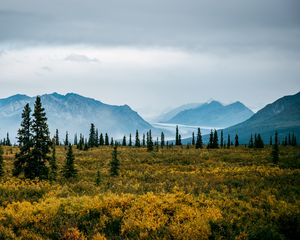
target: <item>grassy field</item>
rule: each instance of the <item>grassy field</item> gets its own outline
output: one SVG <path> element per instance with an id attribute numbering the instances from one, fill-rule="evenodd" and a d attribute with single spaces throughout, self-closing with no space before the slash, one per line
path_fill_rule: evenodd
<path id="1" fill-rule="evenodd" d="M 188 149 L 184 146 L 150 152 L 143 148 L 118 147 L 118 157 L 121 163 L 120 176 L 111 177 L 109 173 L 112 147 L 93 148 L 87 151 L 74 150 L 76 167 L 78 171 L 78 178 L 66 182 L 60 174 L 56 182 L 22 180 L 11 177 L 14 155 L 18 149 L 14 147 L 4 147 L 5 176 L 0 180 L 0 239 L 300 239 L 300 147 L 280 147 L 280 163 L 274 166 L 270 156 L 272 148 L 252 149 L 241 147 L 226 149 Z M 66 151 L 63 146 L 56 149 L 59 169 L 64 165 Z M 96 185 L 97 171 L 100 171 L 100 183 Z"/>

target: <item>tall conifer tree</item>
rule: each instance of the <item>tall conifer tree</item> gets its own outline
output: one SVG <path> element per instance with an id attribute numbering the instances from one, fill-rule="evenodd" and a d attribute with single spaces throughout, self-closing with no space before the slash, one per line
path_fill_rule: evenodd
<path id="1" fill-rule="evenodd" d="M 16 154 L 16 157 L 14 163 L 13 175 L 16 176 L 20 175 L 24 171 L 26 163 L 30 158 L 31 156 L 32 139 L 31 128 L 32 121 L 31 120 L 30 114 L 31 110 L 29 106 L 29 104 L 26 104 L 23 110 L 22 115 L 22 120 L 20 129 L 18 131 L 18 137 L 17 137 L 20 150 L 20 152 Z"/>
<path id="2" fill-rule="evenodd" d="M 202 137 L 200 128 L 198 128 L 197 136 L 196 143 L 196 149 L 202 148 L 203 146 Z"/>
<path id="3" fill-rule="evenodd" d="M 33 118 L 31 129 L 32 133 L 32 146 L 31 157 L 24 171 L 26 175 L 24 176 L 32 179 L 37 177 L 41 179 L 45 179 L 48 178 L 48 172 L 49 170 L 47 166 L 47 162 L 49 161 L 49 156 L 47 155 L 50 151 L 51 141 L 49 135 L 49 131 L 48 127 L 46 114 L 44 109 L 42 106 L 41 100 L 39 96 L 37 96 L 34 107 Z"/>

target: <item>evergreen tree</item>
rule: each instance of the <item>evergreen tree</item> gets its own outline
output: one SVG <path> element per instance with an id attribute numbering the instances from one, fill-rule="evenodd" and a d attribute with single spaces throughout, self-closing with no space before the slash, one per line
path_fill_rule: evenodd
<path id="1" fill-rule="evenodd" d="M 104 140 L 103 135 L 101 132 L 99 139 L 99 145 L 102 146 L 104 145 Z"/>
<path id="2" fill-rule="evenodd" d="M 126 140 L 126 136 L 124 135 L 122 143 L 122 146 L 126 146 L 127 144 Z"/>
<path id="3" fill-rule="evenodd" d="M 83 150 L 84 144 L 84 138 L 82 134 L 80 134 L 78 146 L 77 144 L 77 148 L 80 150 Z"/>
<path id="4" fill-rule="evenodd" d="M 287 136 L 285 136 L 283 144 L 285 146 L 289 145 L 288 144 Z"/>
<path id="5" fill-rule="evenodd" d="M 117 156 L 117 147 L 115 146 L 112 152 L 112 159 L 110 163 L 110 175 L 113 176 L 118 176 L 119 174 L 120 163 Z"/>
<path id="6" fill-rule="evenodd" d="M 73 154 L 72 145 L 69 145 L 68 148 L 68 150 L 66 154 L 66 160 L 65 164 L 63 168 L 63 177 L 67 179 L 73 178 L 77 176 L 77 170 L 75 168 L 74 164 L 75 158 Z"/>
<path id="7" fill-rule="evenodd" d="M 130 133 L 129 137 L 129 141 L 128 146 L 131 147 L 132 145 L 132 138 Z"/>
<path id="8" fill-rule="evenodd" d="M 12 145 L 9 137 L 9 133 L 7 132 L 6 142 L 6 146 L 11 146 Z"/>
<path id="9" fill-rule="evenodd" d="M 144 148 L 146 145 L 145 134 L 143 132 L 143 136 L 142 145 Z"/>
<path id="10" fill-rule="evenodd" d="M 254 144 L 256 148 L 264 148 L 264 144 L 262 138 L 260 134 L 258 134 L 256 138 L 255 144 Z"/>
<path id="11" fill-rule="evenodd" d="M 110 146 L 114 146 L 114 141 L 113 137 L 111 137 Z"/>
<path id="12" fill-rule="evenodd" d="M 64 146 L 67 147 L 69 145 L 68 132 L 67 130 L 66 132 L 65 141 L 64 142 Z"/>
<path id="13" fill-rule="evenodd" d="M 98 129 L 96 129 L 95 138 L 95 147 L 98 147 L 99 145 L 99 134 Z"/>
<path id="14" fill-rule="evenodd" d="M 149 151 L 153 151 L 153 143 L 151 130 L 150 129 L 148 133 L 147 131 L 147 150 Z"/>
<path id="15" fill-rule="evenodd" d="M 49 179 L 55 181 L 57 177 L 57 169 L 58 169 L 56 161 L 56 141 L 57 140 L 53 139 L 52 144 L 52 156 L 50 160 L 50 168 Z"/>
<path id="16" fill-rule="evenodd" d="M 107 132 L 105 135 L 105 145 L 108 146 L 109 146 L 109 138 Z"/>
<path id="17" fill-rule="evenodd" d="M 178 125 L 176 125 L 176 130 L 175 143 L 176 147 L 178 145 L 180 145 L 179 142 L 179 132 Z"/>
<path id="18" fill-rule="evenodd" d="M 196 143 L 196 149 L 202 148 L 203 146 L 202 137 L 200 128 L 198 128 L 197 136 Z"/>
<path id="19" fill-rule="evenodd" d="M 74 145 L 78 145 L 78 140 L 77 133 L 75 133 L 74 138 Z"/>
<path id="20" fill-rule="evenodd" d="M 208 142 L 207 148 L 213 148 L 213 146 L 214 136 L 213 131 L 212 128 L 209 136 L 209 144 Z"/>
<path id="21" fill-rule="evenodd" d="M 182 144 L 181 139 L 181 135 L 179 133 L 178 138 L 178 145 L 181 146 Z"/>
<path id="22" fill-rule="evenodd" d="M 220 147 L 223 148 L 224 146 L 223 132 L 223 130 L 221 130 L 220 143 Z"/>
<path id="23" fill-rule="evenodd" d="M 238 147 L 239 145 L 238 134 L 236 134 L 235 137 L 235 147 Z"/>
<path id="24" fill-rule="evenodd" d="M 95 125 L 92 123 L 91 123 L 89 135 L 89 137 L 88 144 L 90 148 L 91 146 L 91 148 L 96 146 L 96 136 Z"/>
<path id="25" fill-rule="evenodd" d="M 292 145 L 291 136 L 290 132 L 288 135 L 288 145 Z"/>
<path id="26" fill-rule="evenodd" d="M 255 147 L 254 146 L 253 137 L 252 133 L 250 138 L 248 147 L 251 148 Z"/>
<path id="27" fill-rule="evenodd" d="M 195 136 L 193 131 L 192 133 L 192 144 L 194 147 L 195 143 Z"/>
<path id="28" fill-rule="evenodd" d="M 212 143 L 213 148 L 218 148 L 219 146 L 218 139 L 218 135 L 216 129 L 214 129 L 213 140 L 213 145 Z"/>
<path id="29" fill-rule="evenodd" d="M 83 150 L 86 151 L 88 151 L 89 147 L 89 145 L 87 139 L 85 139 L 84 142 Z"/>
<path id="30" fill-rule="evenodd" d="M 14 164 L 13 175 L 16 176 L 20 175 L 24 171 L 26 163 L 30 158 L 31 156 L 32 139 L 31 128 L 32 123 L 30 115 L 31 110 L 29 106 L 29 104 L 26 104 L 23 110 L 22 115 L 22 120 L 20 129 L 18 131 L 18 137 L 17 137 L 20 150 L 20 152 L 16 154 Z"/>
<path id="31" fill-rule="evenodd" d="M 278 139 L 278 133 L 279 132 L 275 131 L 275 135 L 274 142 L 272 150 L 272 159 L 274 164 L 277 164 L 279 161 L 279 154 Z"/>
<path id="32" fill-rule="evenodd" d="M 3 153 L 4 153 L 3 150 L 2 146 L 0 144 L 0 176 L 1 178 L 4 174 L 4 168 Z"/>
<path id="33" fill-rule="evenodd" d="M 139 133 L 137 129 L 136 131 L 136 135 L 135 142 L 135 147 L 140 147 L 141 146 L 139 137 Z"/>
<path id="34" fill-rule="evenodd" d="M 33 118 L 31 129 L 32 133 L 32 146 L 31 157 L 26 166 L 24 170 L 25 177 L 32 179 L 37 178 L 44 179 L 48 178 L 48 172 L 49 170 L 47 166 L 47 162 L 49 161 L 49 156 L 47 155 L 50 151 L 51 141 L 49 135 L 49 131 L 48 127 L 46 114 L 44 109 L 42 105 L 39 95 L 36 99 L 34 107 Z"/>
<path id="35" fill-rule="evenodd" d="M 56 130 L 55 139 L 55 143 L 58 147 L 60 145 L 59 138 L 59 132 L 57 128 Z"/>
<path id="36" fill-rule="evenodd" d="M 161 143 L 160 141 L 161 148 L 164 148 L 165 144 L 165 137 L 163 132 L 161 132 Z"/>
<path id="37" fill-rule="evenodd" d="M 269 145 L 272 146 L 272 136 L 270 136 Z"/>
<path id="38" fill-rule="evenodd" d="M 227 148 L 230 148 L 231 143 L 230 136 L 228 133 L 227 144 Z"/>

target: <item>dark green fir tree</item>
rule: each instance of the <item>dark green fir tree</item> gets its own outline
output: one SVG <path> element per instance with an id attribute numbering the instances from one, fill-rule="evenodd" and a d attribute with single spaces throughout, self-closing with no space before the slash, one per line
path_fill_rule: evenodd
<path id="1" fill-rule="evenodd" d="M 196 149 L 203 148 L 203 144 L 201 132 L 200 128 L 198 128 L 197 136 L 196 143 L 196 147 L 195 145 Z"/>
<path id="2" fill-rule="evenodd" d="M 32 179 L 37 178 L 43 179 L 47 179 L 49 170 L 47 164 L 50 158 L 47 154 L 50 152 L 50 148 L 52 144 L 49 135 L 49 131 L 48 127 L 46 114 L 44 109 L 42 106 L 41 97 L 37 96 L 34 107 L 33 117 L 31 129 L 32 133 L 32 146 L 31 157 L 26 166 L 24 170 L 25 177 Z"/>
<path id="3" fill-rule="evenodd" d="M 117 151 L 117 146 L 115 146 L 112 152 L 112 158 L 110 164 L 110 175 L 113 176 L 118 176 L 119 174 L 120 164 L 119 160 L 117 156 L 118 152 Z"/>
<path id="4" fill-rule="evenodd" d="M 75 158 L 73 154 L 72 145 L 69 145 L 68 148 L 66 155 L 66 159 L 65 164 L 63 168 L 63 177 L 67 179 L 74 178 L 77 176 L 77 171 L 74 165 Z"/>
<path id="5" fill-rule="evenodd" d="M 140 147 L 141 146 L 139 137 L 139 133 L 137 129 L 136 131 L 135 143 L 135 147 Z"/>
<path id="6" fill-rule="evenodd" d="M 20 150 L 20 152 L 16 154 L 15 158 L 14 163 L 13 175 L 16 176 L 21 175 L 19 174 L 24 173 L 25 167 L 27 163 L 31 157 L 32 137 L 31 130 L 31 125 L 32 123 L 30 115 L 31 111 L 29 104 L 26 104 L 23 110 L 22 115 L 22 120 L 20 128 L 18 131 L 18 137 L 17 137 Z"/>

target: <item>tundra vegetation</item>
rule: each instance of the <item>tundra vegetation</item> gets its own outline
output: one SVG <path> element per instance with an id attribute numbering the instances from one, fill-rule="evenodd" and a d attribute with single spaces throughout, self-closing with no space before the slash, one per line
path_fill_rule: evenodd
<path id="1" fill-rule="evenodd" d="M 124 135 L 122 145 L 109 139 L 107 133 L 98 135 L 98 131 L 92 123 L 88 141 L 81 135 L 76 140 L 77 146 L 72 146 L 69 141 L 61 145 L 57 130 L 53 141 L 50 140 L 46 116 L 38 98 L 31 120 L 29 107 L 25 106 L 18 135 L 19 147 L 4 143 L 0 148 L 0 239 L 300 239 L 300 148 L 287 138 L 287 144 L 279 144 L 277 131 L 273 142 L 268 145 L 263 143 L 259 134 L 250 137 L 249 146 L 239 144 L 237 134 L 233 145 L 228 135 L 226 144 L 221 133 L 220 146 L 217 131 L 211 131 L 210 140 L 207 146 L 203 144 L 200 128 L 194 137 L 192 145 L 184 145 L 181 140 L 181 136 L 177 127 L 175 146 L 165 141 L 163 133 L 160 141 L 153 142 L 151 130 L 142 136 L 142 143 L 137 130 L 134 144 L 130 134 L 128 146 Z"/>

